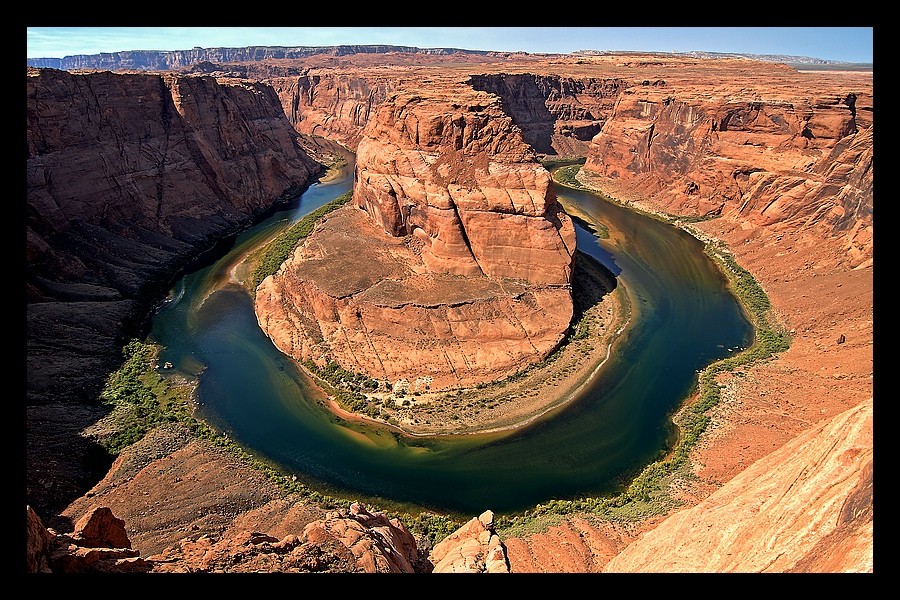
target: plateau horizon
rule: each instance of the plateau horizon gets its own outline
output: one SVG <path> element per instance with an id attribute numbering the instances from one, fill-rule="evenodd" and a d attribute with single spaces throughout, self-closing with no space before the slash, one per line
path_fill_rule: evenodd
<path id="1" fill-rule="evenodd" d="M 703 52 L 816 59 L 828 62 L 849 63 L 871 63 L 873 59 L 873 27 L 299 27 L 28 27 L 27 32 L 27 59 L 50 58 L 131 51 L 182 51 L 194 48 L 229 48 L 253 46 L 284 47 L 316 47 L 350 45 L 388 45 L 421 48 L 443 48 L 485 51 L 563 54 L 586 51 L 691 53 Z"/>

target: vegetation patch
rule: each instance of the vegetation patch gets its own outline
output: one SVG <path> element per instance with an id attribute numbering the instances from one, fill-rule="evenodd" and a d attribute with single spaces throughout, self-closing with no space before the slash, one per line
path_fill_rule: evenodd
<path id="1" fill-rule="evenodd" d="M 153 368 L 158 352 L 157 348 L 133 339 L 122 349 L 124 364 L 109 376 L 100 397 L 102 403 L 112 408 L 104 435 L 98 441 L 111 455 L 116 455 L 126 447 L 140 440 L 153 427 L 162 423 L 189 420 L 190 403 L 186 398 L 184 391 L 167 383 Z"/>
<path id="2" fill-rule="evenodd" d="M 580 164 L 562 166 L 554 171 L 554 180 L 569 187 L 577 189 L 587 189 L 582 183 L 578 181 L 576 177 L 581 168 Z"/>
<path id="3" fill-rule="evenodd" d="M 352 197 L 352 192 L 347 192 L 307 215 L 283 231 L 274 239 L 249 257 L 250 263 L 255 265 L 251 274 L 250 283 L 251 290 L 255 290 L 266 277 L 274 274 L 287 259 L 299 241 L 307 237 L 313 230 L 318 220 L 325 215 L 348 203 Z"/>
<path id="4" fill-rule="evenodd" d="M 327 508 L 334 508 L 341 505 L 338 500 L 314 490 L 294 477 L 286 475 L 267 463 L 253 456 L 236 443 L 193 416 L 194 400 L 193 394 L 194 386 L 181 384 L 173 377 L 161 375 L 156 367 L 160 346 L 134 339 L 123 348 L 124 364 L 110 375 L 100 397 L 101 401 L 112 408 L 104 433 L 98 436 L 98 442 L 112 455 L 117 455 L 128 446 L 140 440 L 157 425 L 176 422 L 182 425 L 197 439 L 203 439 L 231 453 L 247 464 L 278 482 L 286 491 L 298 494 Z"/>
<path id="5" fill-rule="evenodd" d="M 344 408 L 353 412 L 386 421 L 388 415 L 381 413 L 382 401 L 369 395 L 375 392 L 389 389 L 389 383 L 373 379 L 364 374 L 350 371 L 343 368 L 335 361 L 329 360 L 324 367 L 320 367 L 308 359 L 302 362 L 306 370 L 316 378 L 327 394 L 340 404 Z M 398 396 L 406 395 L 399 391 Z"/>
<path id="6" fill-rule="evenodd" d="M 447 537 L 461 527 L 463 523 L 448 516 L 429 512 L 422 512 L 416 515 L 401 516 L 401 521 L 414 536 L 419 540 L 427 540 L 427 547 L 432 547 Z"/>

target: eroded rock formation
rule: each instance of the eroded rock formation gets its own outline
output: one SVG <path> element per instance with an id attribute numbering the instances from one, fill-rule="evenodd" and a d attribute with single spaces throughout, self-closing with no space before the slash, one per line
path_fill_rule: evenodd
<path id="1" fill-rule="evenodd" d="M 429 555 L 429 560 L 434 566 L 433 573 L 510 573 L 505 546 L 494 530 L 494 515 L 492 511 L 486 511 L 478 517 L 471 520 L 446 538 L 435 545 Z"/>
<path id="2" fill-rule="evenodd" d="M 74 532 L 70 534 L 60 534 L 45 528 L 41 520 L 31 507 L 26 506 L 26 573 L 57 573 L 64 574 L 149 572 L 153 566 L 140 557 L 138 551 L 132 549 L 122 520 L 117 518 L 107 507 L 98 507 L 86 514 L 76 523 Z"/>
<path id="3" fill-rule="evenodd" d="M 689 88 L 643 86 L 626 90 L 617 101 L 614 111 L 593 141 L 584 169 L 585 180 L 620 197 L 641 198 L 668 213 L 690 216 L 720 215 L 753 227 L 765 226 L 772 231 L 810 229 L 810 237 L 840 237 L 852 268 L 871 260 L 873 192 L 871 98 L 864 87 L 834 86 L 810 96 L 804 89 L 768 90 L 766 96 L 748 87 L 727 95 L 695 83 Z"/>
<path id="4" fill-rule="evenodd" d="M 469 50 L 450 48 L 421 48 L 391 45 L 339 45 L 335 46 L 258 46 L 215 48 L 195 47 L 189 50 L 162 51 L 150 50 L 132 50 L 86 55 L 74 55 L 61 58 L 40 58 L 28 59 L 28 66 L 71 70 L 84 69 L 115 70 L 127 69 L 150 70 L 170 70 L 192 66 L 199 62 L 252 62 L 276 59 L 302 59 L 317 55 L 338 56 L 353 55 L 362 53 L 385 54 L 392 53 L 431 55 L 445 55 L 458 53 L 476 55 L 493 54 L 489 51 Z"/>
<path id="5" fill-rule="evenodd" d="M 146 558 L 141 557 L 139 551 L 132 549 L 123 520 L 116 517 L 108 507 L 97 506 L 80 518 L 72 534 L 63 534 L 46 528 L 30 506 L 26 507 L 26 572 L 71 574 L 148 572 L 159 573 L 249 573 L 270 572 L 405 573 L 429 573 L 433 566 L 419 550 L 416 540 L 401 522 L 353 503 L 347 510 L 333 511 L 308 524 L 297 533 L 290 533 L 280 538 L 257 531 L 235 529 L 216 536 L 206 534 L 184 537 L 178 544 Z"/>
<path id="6" fill-rule="evenodd" d="M 241 531 L 215 539 L 205 535 L 195 539 L 184 539 L 179 546 L 147 558 L 154 564 L 154 572 L 330 572 L 353 573 L 403 573 L 428 572 L 429 566 L 420 555 L 415 539 L 398 520 L 388 518 L 380 512 L 371 512 L 354 502 L 349 509 L 329 512 L 325 517 L 310 523 L 298 534 L 289 534 L 280 539 L 261 532 Z"/>
<path id="7" fill-rule="evenodd" d="M 871 399 L 811 429 L 745 470 L 697 506 L 677 513 L 625 549 L 609 562 L 604 572 L 871 572 L 873 568 L 872 542 L 873 538 L 873 404 Z"/>
<path id="8" fill-rule="evenodd" d="M 259 83 L 218 81 L 208 77 L 98 73 L 80 75 L 50 70 L 30 70 L 27 77 L 26 184 L 27 404 L 94 403 L 108 374 L 121 363 L 121 349 L 177 272 L 223 237 L 238 232 L 285 194 L 297 193 L 321 167 L 302 151 L 272 89 Z M 59 464 L 60 478 L 53 487 L 67 490 L 66 477 L 80 477 L 83 470 L 71 460 L 86 461 L 89 449 L 51 437 L 59 433 L 75 441 L 83 423 L 65 419 L 63 410 L 48 418 L 41 410 L 29 415 L 29 461 L 29 496 L 37 507 L 47 508 L 40 496 L 47 491 L 46 477 L 34 473 L 49 464 Z"/>
<path id="9" fill-rule="evenodd" d="M 282 351 L 300 360 L 311 360 L 321 365 L 332 359 L 347 369 L 391 382 L 428 378 L 431 389 L 471 385 L 509 375 L 546 356 L 560 343 L 572 317 L 571 272 L 575 241 L 573 225 L 556 201 L 548 172 L 534 161 L 532 152 L 493 96 L 455 85 L 449 91 L 438 88 L 426 94 L 400 93 L 379 107 L 358 147 L 354 205 L 335 212 L 294 253 L 275 275 L 265 280 L 257 289 L 256 308 L 260 325 Z"/>

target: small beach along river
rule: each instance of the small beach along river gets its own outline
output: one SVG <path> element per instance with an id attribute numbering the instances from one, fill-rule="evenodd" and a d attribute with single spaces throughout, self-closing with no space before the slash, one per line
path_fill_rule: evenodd
<path id="1" fill-rule="evenodd" d="M 316 184 L 303 194 L 297 205 L 282 211 L 238 237 L 229 253 L 216 263 L 183 277 L 154 319 L 150 338 L 164 346 L 160 362 L 170 361 L 181 372 L 198 377 L 199 416 L 247 448 L 251 453 L 322 489 L 359 500 L 426 508 L 469 516 L 490 509 L 500 513 L 522 510 L 549 499 L 614 493 L 628 476 L 662 454 L 675 435 L 669 418 L 690 390 L 699 369 L 750 344 L 753 331 L 723 279 L 697 240 L 677 228 L 646 217 L 587 193 L 559 187 L 560 200 L 609 227 L 610 237 L 602 240 L 578 226 L 578 248 L 606 264 L 629 296 L 633 320 L 601 372 L 564 410 L 514 433 L 434 439 L 407 438 L 381 428 L 343 421 L 312 401 L 311 388 L 290 359 L 281 354 L 257 326 L 250 295 L 230 279 L 233 267 L 247 251 L 276 231 L 350 189 L 352 175 L 337 181 Z"/>

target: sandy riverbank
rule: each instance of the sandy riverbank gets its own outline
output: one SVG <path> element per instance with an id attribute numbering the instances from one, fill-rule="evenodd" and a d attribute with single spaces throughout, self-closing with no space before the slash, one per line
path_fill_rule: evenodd
<path id="1" fill-rule="evenodd" d="M 542 362 L 526 369 L 517 376 L 471 388 L 433 393 L 409 394 L 399 398 L 388 393 L 379 397 L 387 404 L 381 410 L 391 416 L 387 422 L 407 434 L 416 436 L 496 433 L 520 428 L 544 417 L 579 397 L 579 393 L 599 372 L 611 354 L 614 343 L 628 326 L 630 311 L 626 296 L 621 288 L 616 288 L 614 277 L 600 265 L 584 255 L 577 255 L 573 292 L 576 308 L 575 324 L 572 333 L 555 352 Z"/>
<path id="2" fill-rule="evenodd" d="M 573 295 L 575 306 L 575 319 L 572 332 L 556 351 L 543 361 L 520 372 L 517 376 L 468 388 L 447 391 L 395 394 L 385 391 L 368 394 L 379 403 L 384 419 L 377 419 L 345 409 L 323 390 L 319 402 L 334 414 L 346 420 L 381 425 L 410 436 L 491 434 L 518 429 L 546 416 L 578 398 L 580 393 L 601 370 L 630 321 L 630 308 L 626 295 L 613 276 L 601 265 L 585 255 L 577 254 L 573 282 Z M 323 382 L 320 389 L 329 386 Z M 311 378 L 316 378 L 304 369 Z"/>

